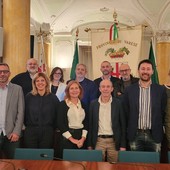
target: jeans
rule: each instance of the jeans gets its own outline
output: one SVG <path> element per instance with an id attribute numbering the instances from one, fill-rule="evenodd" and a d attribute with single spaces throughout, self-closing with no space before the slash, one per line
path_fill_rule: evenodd
<path id="1" fill-rule="evenodd" d="M 150 131 L 146 131 L 148 132 L 137 132 L 136 136 L 133 142 L 132 140 L 130 143 L 130 149 L 133 151 L 151 151 L 160 152 L 161 150 L 161 143 L 156 143 L 154 140 Z"/>

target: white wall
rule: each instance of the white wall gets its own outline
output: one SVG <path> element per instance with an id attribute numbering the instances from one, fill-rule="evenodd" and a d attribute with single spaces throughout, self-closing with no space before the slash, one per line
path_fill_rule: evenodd
<path id="1" fill-rule="evenodd" d="M 73 57 L 75 48 L 75 38 L 71 36 L 66 37 L 62 36 L 64 37 L 53 37 L 52 44 L 53 44 L 52 47 L 51 65 L 51 69 L 57 66 L 63 68 L 64 74 L 64 76 L 65 82 L 70 79 L 70 72 L 72 64 Z M 142 38 L 141 55 L 140 60 L 145 59 L 149 57 L 149 53 L 151 37 L 150 36 L 146 36 L 143 34 Z M 99 67 L 98 70 L 93 70 L 95 71 L 99 71 L 100 69 Z M 79 54 L 79 58 L 81 57 Z"/>
<path id="2" fill-rule="evenodd" d="M 53 37 L 52 44 L 52 45 L 51 68 L 52 69 L 57 66 L 62 68 L 64 72 L 64 78 L 65 82 L 70 79 L 70 69 L 72 65 L 72 63 L 74 52 L 75 41 L 74 40 L 71 36 L 67 37 Z"/>

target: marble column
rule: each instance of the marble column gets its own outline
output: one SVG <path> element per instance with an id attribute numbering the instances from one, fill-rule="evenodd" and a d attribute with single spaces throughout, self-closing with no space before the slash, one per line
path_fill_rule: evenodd
<path id="1" fill-rule="evenodd" d="M 4 62 L 8 63 L 11 69 L 11 78 L 15 75 L 26 70 L 26 62 L 29 57 L 30 59 L 30 0 L 4 0 L 3 3 L 3 19 L 4 39 L 3 59 L 3 63 Z"/>
<path id="2" fill-rule="evenodd" d="M 157 38 L 157 46 L 156 44 L 157 51 L 156 49 L 157 53 L 156 52 L 157 56 L 157 64 L 159 79 L 159 83 L 162 84 L 166 83 L 166 82 L 168 78 L 168 72 L 170 68 L 170 36 L 168 35 L 159 35 Z"/>

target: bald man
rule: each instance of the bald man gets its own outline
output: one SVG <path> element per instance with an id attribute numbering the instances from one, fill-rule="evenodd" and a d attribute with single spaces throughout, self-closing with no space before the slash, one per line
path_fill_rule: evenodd
<path id="1" fill-rule="evenodd" d="M 139 78 L 133 77 L 131 74 L 131 70 L 128 64 L 126 64 L 122 63 L 119 68 L 119 72 L 121 76 L 120 80 L 118 81 L 116 85 L 118 88 L 114 90 L 118 90 L 115 92 L 117 96 L 122 96 L 120 95 L 124 94 L 124 91 L 126 87 L 137 82 L 138 82 Z"/>
<path id="2" fill-rule="evenodd" d="M 32 90 L 32 80 L 33 76 L 37 73 L 38 69 L 38 64 L 36 59 L 32 58 L 31 58 L 27 60 L 26 67 L 27 71 L 19 74 L 12 78 L 11 81 L 13 83 L 21 86 L 23 90 L 24 96 L 26 96 L 26 94 Z"/>
<path id="3" fill-rule="evenodd" d="M 118 90 L 116 84 L 117 81 L 119 81 L 119 78 L 111 76 L 112 68 L 111 63 L 108 61 L 103 61 L 101 64 L 100 71 L 102 72 L 102 76 L 94 80 L 94 81 L 98 88 L 98 92 L 97 97 L 99 97 L 101 93 L 99 89 L 100 82 L 105 79 L 107 79 L 111 81 L 113 85 L 114 89 L 112 92 L 112 96 L 113 96 L 117 95 L 115 93 L 116 88 L 118 92 Z"/>
<path id="4" fill-rule="evenodd" d="M 106 156 L 108 162 L 117 162 L 118 152 L 120 150 L 125 150 L 126 144 L 126 140 L 125 136 L 126 132 L 125 117 L 120 100 L 112 96 L 111 94 L 113 90 L 113 86 L 111 81 L 109 79 L 105 79 L 100 82 L 99 91 L 100 89 L 101 94 L 99 98 L 91 102 L 90 106 L 89 117 L 89 122 L 88 143 L 88 149 L 93 149 L 102 150 L 103 156 L 103 161 L 105 161 Z"/>

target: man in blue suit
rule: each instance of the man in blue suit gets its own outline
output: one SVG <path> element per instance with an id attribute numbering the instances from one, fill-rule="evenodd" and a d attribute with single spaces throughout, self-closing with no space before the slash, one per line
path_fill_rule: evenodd
<path id="1" fill-rule="evenodd" d="M 130 145 L 130 149 L 134 151 L 153 151 L 160 152 L 161 148 L 161 142 L 163 138 L 163 124 L 165 113 L 166 104 L 167 100 L 165 88 L 160 85 L 152 83 L 151 78 L 153 71 L 153 63 L 149 60 L 142 60 L 138 66 L 138 73 L 140 78 L 138 82 L 126 88 L 123 99 L 123 104 L 127 118 L 127 136 Z"/>

